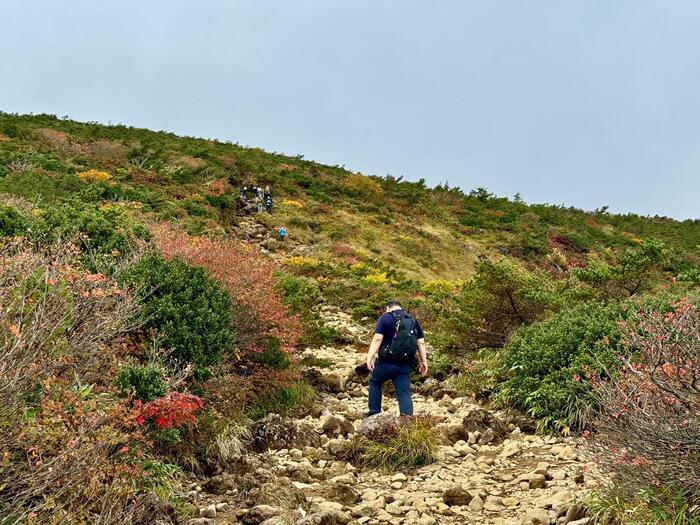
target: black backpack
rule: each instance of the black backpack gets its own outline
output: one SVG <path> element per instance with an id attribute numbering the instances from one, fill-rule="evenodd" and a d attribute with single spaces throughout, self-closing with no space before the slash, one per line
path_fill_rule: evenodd
<path id="1" fill-rule="evenodd" d="M 417 340 L 416 318 L 402 311 L 397 313 L 391 312 L 395 320 L 395 333 L 391 344 L 380 353 L 380 357 L 386 360 L 398 363 L 413 364 L 416 358 L 418 349 Z"/>

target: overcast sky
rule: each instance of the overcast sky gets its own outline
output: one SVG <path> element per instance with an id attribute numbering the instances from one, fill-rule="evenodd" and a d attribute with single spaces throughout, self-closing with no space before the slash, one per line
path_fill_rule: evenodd
<path id="1" fill-rule="evenodd" d="M 700 3 L 695 0 L 482 1 L 342 0 L 185 0 L 0 0 L 0 110 L 15 112 L 45 112 L 81 120 L 120 123 L 239 142 L 373 174 L 425 178 L 431 185 L 446 180 L 467 190 L 481 186 L 508 197 L 519 191 L 528 202 L 563 203 L 589 209 L 608 204 L 615 211 L 689 218 L 700 218 Z"/>

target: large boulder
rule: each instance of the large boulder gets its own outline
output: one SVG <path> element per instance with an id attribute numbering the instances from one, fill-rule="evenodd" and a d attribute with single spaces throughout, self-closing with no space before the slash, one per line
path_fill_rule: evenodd
<path id="1" fill-rule="evenodd" d="M 521 521 L 521 525 L 549 525 L 550 521 L 550 517 L 547 511 L 543 509 L 533 509 L 528 511 L 522 516 Z"/>
<path id="2" fill-rule="evenodd" d="M 346 436 L 354 431 L 354 427 L 348 420 L 343 417 L 337 417 L 329 414 L 324 420 L 322 426 L 324 433 L 331 436 L 337 436 L 339 435 Z"/>
<path id="3" fill-rule="evenodd" d="M 242 518 L 242 522 L 246 525 L 258 525 L 273 517 L 278 516 L 282 513 L 280 508 L 267 505 L 257 505 L 249 510 Z"/>
<path id="4" fill-rule="evenodd" d="M 297 525 L 345 525 L 351 521 L 351 516 L 339 510 L 328 508 L 324 508 L 313 512 L 301 519 L 297 521 Z"/>
<path id="5" fill-rule="evenodd" d="M 510 410 L 503 416 L 503 422 L 507 425 L 512 425 L 519 428 L 524 433 L 535 433 L 537 430 L 537 421 L 531 417 L 525 414 L 515 410 Z"/>
<path id="6" fill-rule="evenodd" d="M 454 423 L 445 423 L 439 425 L 436 427 L 444 438 L 448 443 L 453 444 L 461 440 L 466 440 L 468 436 L 462 424 Z"/>
<path id="7" fill-rule="evenodd" d="M 362 496 L 350 485 L 343 483 L 336 483 L 329 486 L 324 493 L 325 498 L 328 500 L 340 503 L 347 506 L 353 505 L 362 502 Z"/>
<path id="8" fill-rule="evenodd" d="M 443 493 L 443 500 L 446 505 L 451 506 L 459 506 L 468 505 L 473 498 L 473 495 L 469 492 L 461 485 L 457 484 L 446 489 Z"/>
<path id="9" fill-rule="evenodd" d="M 307 446 L 318 447 L 321 445 L 321 438 L 312 425 L 304 422 L 296 422 L 288 418 L 284 418 L 277 414 L 269 414 L 267 417 L 255 423 L 252 428 L 253 438 L 253 447 L 258 453 L 268 449 L 279 450 L 284 448 L 291 449 L 293 448 L 302 449 Z"/>
<path id="10" fill-rule="evenodd" d="M 508 429 L 504 422 L 488 411 L 483 409 L 478 408 L 470 411 L 463 419 L 463 426 L 466 432 L 479 432 L 481 436 L 478 441 L 482 444 L 490 443 L 495 445 L 502 443 L 509 433 Z"/>
<path id="11" fill-rule="evenodd" d="M 385 435 L 393 433 L 400 423 L 397 417 L 387 412 L 383 412 L 365 418 L 361 423 L 357 433 L 372 440 L 379 440 Z"/>
<path id="12" fill-rule="evenodd" d="M 206 482 L 205 487 L 209 493 L 222 495 L 228 491 L 233 491 L 239 486 L 235 476 L 229 473 L 224 473 L 212 477 Z"/>

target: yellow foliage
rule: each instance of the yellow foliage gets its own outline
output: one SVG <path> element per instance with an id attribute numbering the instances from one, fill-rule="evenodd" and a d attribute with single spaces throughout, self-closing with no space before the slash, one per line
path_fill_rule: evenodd
<path id="1" fill-rule="evenodd" d="M 383 196 L 384 192 L 381 184 L 369 177 L 361 174 L 357 174 L 353 175 L 350 175 L 345 182 L 345 186 L 349 189 L 371 199 L 377 199 Z"/>
<path id="2" fill-rule="evenodd" d="M 93 169 L 92 169 L 76 174 L 80 179 L 86 182 L 104 182 L 109 181 L 113 178 L 108 172 L 100 171 Z"/>
<path id="3" fill-rule="evenodd" d="M 373 284 L 386 284 L 389 280 L 387 276 L 384 272 L 372 271 L 363 279 L 368 283 Z"/>
<path id="4" fill-rule="evenodd" d="M 308 269 L 312 269 L 318 267 L 321 263 L 321 261 L 313 257 L 299 256 L 288 257 L 284 262 L 285 265 L 296 268 Z"/>
<path id="5" fill-rule="evenodd" d="M 363 248 L 358 248 L 356 249 L 355 250 L 355 255 L 360 258 L 367 260 L 372 258 L 371 253 L 367 250 Z"/>
<path id="6" fill-rule="evenodd" d="M 359 262 L 352 264 L 351 269 L 352 270 L 359 273 L 362 273 L 368 270 L 369 270 L 369 266 L 364 262 Z"/>
<path id="7" fill-rule="evenodd" d="M 283 206 L 292 207 L 300 209 L 304 207 L 304 204 L 298 201 L 290 199 L 284 199 L 280 202 Z"/>
<path id="8" fill-rule="evenodd" d="M 435 279 L 427 282 L 422 286 L 422 290 L 426 293 L 433 294 L 447 294 L 455 292 L 461 285 L 461 281 L 455 281 L 443 279 Z"/>

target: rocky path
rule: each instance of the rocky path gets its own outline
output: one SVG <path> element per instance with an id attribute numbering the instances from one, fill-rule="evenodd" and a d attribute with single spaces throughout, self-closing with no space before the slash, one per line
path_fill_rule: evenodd
<path id="1" fill-rule="evenodd" d="M 248 473 L 240 479 L 224 472 L 198 487 L 189 496 L 197 501 L 201 517 L 191 520 L 191 525 L 255 524 L 278 525 L 291 523 L 328 525 L 339 524 L 383 524 L 400 525 L 469 524 L 538 525 L 562 523 L 584 525 L 589 522 L 571 502 L 595 486 L 594 473 L 587 471 L 576 439 L 567 437 L 545 437 L 532 434 L 526 419 L 486 411 L 470 399 L 455 396 L 438 381 L 428 380 L 417 386 L 414 396 L 415 413 L 433 416 L 444 439 L 440 461 L 424 467 L 397 472 L 358 469 L 337 457 L 360 427 L 367 402 L 366 377 L 358 377 L 355 370 L 363 361 L 366 347 L 354 343 L 343 347 L 308 348 L 302 356 L 316 359 L 321 366 L 311 366 L 307 373 L 323 390 L 318 403 L 306 419 L 290 420 L 272 415 L 256 426 L 256 445 L 259 452 L 246 458 Z M 325 320 L 349 340 L 361 341 L 367 334 L 346 315 L 330 307 L 322 311 Z M 396 400 L 388 396 L 383 404 L 386 411 L 397 413 Z"/>

